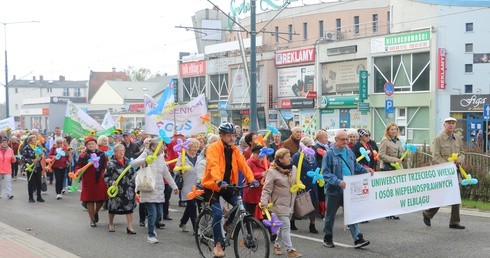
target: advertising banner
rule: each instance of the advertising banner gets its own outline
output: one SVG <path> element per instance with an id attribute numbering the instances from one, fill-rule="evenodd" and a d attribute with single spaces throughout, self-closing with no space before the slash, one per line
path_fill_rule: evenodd
<path id="1" fill-rule="evenodd" d="M 298 67 L 284 68 L 278 69 L 278 98 L 291 97 L 305 97 L 308 91 L 312 91 L 315 90 L 314 81 L 315 68 L 312 64 L 311 66 L 304 66 Z"/>

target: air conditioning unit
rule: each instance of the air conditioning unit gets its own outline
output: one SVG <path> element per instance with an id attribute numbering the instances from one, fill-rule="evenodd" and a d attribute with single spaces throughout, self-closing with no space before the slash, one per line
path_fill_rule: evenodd
<path id="1" fill-rule="evenodd" d="M 337 39 L 337 33 L 328 32 L 327 34 L 326 32 L 326 39 L 330 41 L 336 41 Z"/>

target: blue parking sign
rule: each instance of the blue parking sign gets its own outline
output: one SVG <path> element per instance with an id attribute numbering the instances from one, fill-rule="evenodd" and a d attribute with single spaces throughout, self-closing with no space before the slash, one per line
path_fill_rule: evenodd
<path id="1" fill-rule="evenodd" d="M 392 99 L 386 99 L 385 102 L 385 113 L 390 114 L 390 113 L 394 113 L 394 103 Z"/>

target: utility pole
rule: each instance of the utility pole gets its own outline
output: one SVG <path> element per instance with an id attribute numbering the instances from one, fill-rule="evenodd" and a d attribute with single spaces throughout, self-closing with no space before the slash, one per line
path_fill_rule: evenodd
<path id="1" fill-rule="evenodd" d="M 257 105 L 257 79 L 256 48 L 256 0 L 250 0 L 251 16 L 251 29 L 250 34 L 251 32 L 250 49 L 250 132 L 258 132 Z"/>

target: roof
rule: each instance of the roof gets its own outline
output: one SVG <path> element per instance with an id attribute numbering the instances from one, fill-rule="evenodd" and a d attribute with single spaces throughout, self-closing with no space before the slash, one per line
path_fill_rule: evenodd
<path id="1" fill-rule="evenodd" d="M 124 72 L 95 72 L 91 71 L 90 75 L 89 84 L 88 101 L 90 102 L 95 94 L 106 80 L 110 80 L 114 81 L 118 80 L 123 81 L 131 81 L 130 77 Z"/>
<path id="2" fill-rule="evenodd" d="M 177 75 L 171 75 L 169 76 L 163 76 L 153 77 L 147 80 L 147 82 L 156 82 L 163 86 L 160 90 L 151 95 L 150 94 L 146 94 L 153 97 L 157 96 L 157 95 L 162 93 L 164 89 L 165 89 L 172 79 L 176 79 L 178 78 Z"/>
<path id="3" fill-rule="evenodd" d="M 108 85 L 122 97 L 125 101 L 130 100 L 143 100 L 145 95 L 153 96 L 162 91 L 166 86 L 160 82 L 155 82 L 121 81 L 106 81 L 105 83 Z"/>
<path id="4" fill-rule="evenodd" d="M 84 80 L 85 81 L 60 81 L 34 80 L 13 80 L 9 82 L 9 88 L 83 88 L 87 88 L 88 81 Z"/>

